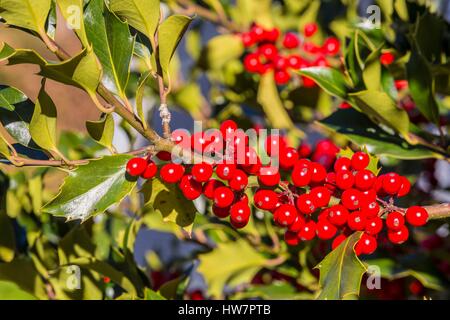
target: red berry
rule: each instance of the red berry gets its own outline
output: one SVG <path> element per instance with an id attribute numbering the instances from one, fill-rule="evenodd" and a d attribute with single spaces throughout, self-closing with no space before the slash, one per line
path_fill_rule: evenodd
<path id="1" fill-rule="evenodd" d="M 345 170 L 341 170 L 336 173 L 336 177 L 335 178 L 337 187 L 338 187 L 342 190 L 346 190 L 351 188 L 353 186 L 355 178 L 354 177 L 351 171 Z"/>
<path id="2" fill-rule="evenodd" d="M 204 182 L 208 181 L 211 177 L 213 172 L 213 168 L 211 164 L 205 163 L 200 163 L 198 164 L 194 164 L 192 168 L 191 173 L 196 181 L 200 182 Z"/>
<path id="3" fill-rule="evenodd" d="M 402 176 L 400 176 L 401 181 L 401 185 L 400 188 L 397 193 L 397 197 L 401 197 L 407 195 L 410 191 L 411 185 L 408 179 Z"/>
<path id="4" fill-rule="evenodd" d="M 184 175 L 181 179 L 179 183 L 179 187 L 185 197 L 189 200 L 194 200 L 198 198 L 202 193 L 202 187 L 201 183 L 197 182 L 190 173 L 189 175 Z"/>
<path id="5" fill-rule="evenodd" d="M 283 46 L 288 49 L 292 49 L 298 47 L 300 43 L 299 39 L 298 38 L 294 33 L 288 32 L 287 32 L 284 37 L 283 42 Z"/>
<path id="6" fill-rule="evenodd" d="M 284 148 L 286 144 L 283 138 L 278 135 L 271 135 L 266 138 L 265 144 L 265 148 L 267 155 L 271 156 L 275 156 L 279 155 L 280 150 L 284 149 Z"/>
<path id="7" fill-rule="evenodd" d="M 299 244 L 300 240 L 297 235 L 297 232 L 294 232 L 289 230 L 285 232 L 284 237 L 285 242 L 290 246 L 295 246 Z"/>
<path id="8" fill-rule="evenodd" d="M 257 43 L 258 42 L 261 41 L 264 34 L 264 30 L 261 26 L 257 25 L 255 25 L 251 28 L 250 32 L 255 38 Z"/>
<path id="9" fill-rule="evenodd" d="M 163 161 L 170 161 L 171 159 L 171 153 L 167 151 L 159 151 L 156 155 L 156 157 Z"/>
<path id="10" fill-rule="evenodd" d="M 394 54 L 393 54 L 390 52 L 384 52 L 386 53 L 382 53 L 380 57 L 380 62 L 384 65 L 386 66 L 392 64 L 394 62 L 395 58 Z"/>
<path id="11" fill-rule="evenodd" d="M 321 48 L 312 42 L 308 41 L 307 41 L 303 43 L 303 50 L 309 53 L 316 54 L 320 52 Z"/>
<path id="12" fill-rule="evenodd" d="M 375 217 L 373 218 L 367 219 L 366 224 L 365 230 L 367 234 L 374 235 L 375 235 L 381 232 L 383 225 L 382 219 L 379 217 Z"/>
<path id="13" fill-rule="evenodd" d="M 213 205 L 212 208 L 212 210 L 215 216 L 217 216 L 219 218 L 225 218 L 229 216 L 230 214 L 230 207 L 221 208 L 216 206 L 217 205 Z"/>
<path id="14" fill-rule="evenodd" d="M 278 55 L 278 56 L 274 58 L 273 63 L 275 69 L 278 70 L 286 70 L 289 66 L 288 59 L 280 55 Z"/>
<path id="15" fill-rule="evenodd" d="M 272 187 L 278 185 L 280 181 L 280 174 L 278 169 L 273 167 L 262 167 L 259 172 L 258 179 L 259 184 L 269 187 Z"/>
<path id="16" fill-rule="evenodd" d="M 310 145 L 307 143 L 303 142 L 298 148 L 298 152 L 299 158 L 305 158 L 309 156 L 311 154 L 312 150 L 311 145 Z"/>
<path id="17" fill-rule="evenodd" d="M 151 160 L 149 160 L 147 164 L 147 166 L 144 171 L 141 175 L 141 177 L 145 179 L 149 179 L 153 178 L 156 174 L 158 169 L 156 163 Z"/>
<path id="18" fill-rule="evenodd" d="M 139 176 L 144 173 L 147 167 L 147 161 L 143 158 L 131 158 L 127 163 L 126 168 L 126 172 L 131 176 L 135 177 Z"/>
<path id="19" fill-rule="evenodd" d="M 276 42 L 280 34 L 280 33 L 279 29 L 275 28 L 274 28 L 270 30 L 264 30 L 263 34 L 263 38 L 267 41 L 272 42 Z"/>
<path id="20" fill-rule="evenodd" d="M 343 234 L 339 234 L 341 235 L 336 236 L 332 243 L 332 250 L 333 250 L 339 246 L 347 237 Z"/>
<path id="21" fill-rule="evenodd" d="M 315 237 L 316 233 L 316 223 L 313 221 L 311 220 L 303 224 L 299 232 L 298 233 L 298 237 L 301 239 L 299 240 L 307 241 L 311 240 Z"/>
<path id="22" fill-rule="evenodd" d="M 363 213 L 360 211 L 355 211 L 348 216 L 347 223 L 349 227 L 353 230 L 357 231 L 361 231 L 365 229 L 367 220 Z"/>
<path id="23" fill-rule="evenodd" d="M 237 202 L 231 206 L 230 213 L 230 221 L 232 225 L 236 228 L 242 228 L 246 226 L 249 220 L 251 212 L 249 207 L 247 203 L 244 201 L 239 201 Z"/>
<path id="24" fill-rule="evenodd" d="M 242 34 L 241 37 L 242 42 L 245 47 L 249 47 L 253 46 L 256 42 L 256 39 L 253 33 L 247 32 Z"/>
<path id="25" fill-rule="evenodd" d="M 238 129 L 238 127 L 235 121 L 231 120 L 225 120 L 220 126 L 220 131 L 224 140 L 227 136 L 231 136 L 232 133 Z"/>
<path id="26" fill-rule="evenodd" d="M 184 166 L 174 163 L 170 163 L 163 165 L 160 170 L 160 176 L 163 181 L 167 183 L 175 183 L 179 181 L 181 181 L 180 180 L 184 174 L 185 170 Z"/>
<path id="27" fill-rule="evenodd" d="M 303 217 L 299 215 L 298 214 L 294 222 L 294 223 L 289 226 L 289 231 L 291 231 L 297 233 L 301 230 L 301 228 L 305 223 L 305 221 Z"/>
<path id="28" fill-rule="evenodd" d="M 306 37 L 310 37 L 314 35 L 317 32 L 318 28 L 317 24 L 315 23 L 307 23 L 304 27 L 304 36 Z"/>
<path id="29" fill-rule="evenodd" d="M 278 194 L 275 192 L 271 190 L 260 189 L 255 192 L 254 197 L 254 203 L 257 208 L 265 210 L 270 210 L 274 209 L 278 201 Z"/>
<path id="30" fill-rule="evenodd" d="M 290 147 L 285 147 L 279 155 L 279 163 L 281 167 L 285 170 L 292 168 L 299 158 L 298 153 L 295 149 Z"/>
<path id="31" fill-rule="evenodd" d="M 402 214 L 398 212 L 392 212 L 390 213 L 389 213 L 386 219 L 386 224 L 389 229 L 395 231 L 400 229 L 404 226 L 405 220 Z"/>
<path id="32" fill-rule="evenodd" d="M 220 181 L 215 179 L 211 179 L 206 183 L 204 184 L 203 189 L 203 193 L 207 199 L 213 200 L 214 196 L 214 191 L 219 187 L 220 187 L 224 186 L 224 183 Z"/>
<path id="33" fill-rule="evenodd" d="M 326 169 L 320 164 L 316 162 L 311 162 L 310 165 L 311 170 L 312 168 L 311 181 L 314 183 L 319 183 L 325 180 L 325 179 L 327 175 Z"/>
<path id="34" fill-rule="evenodd" d="M 359 208 L 362 204 L 362 197 L 360 191 L 359 191 L 355 189 L 347 189 L 342 193 L 341 198 L 341 202 L 347 209 L 351 210 L 355 210 Z"/>
<path id="35" fill-rule="evenodd" d="M 276 210 L 274 214 L 274 218 L 277 224 L 281 226 L 287 227 L 293 224 L 295 221 L 297 214 L 296 208 L 292 205 L 288 204 L 283 204 L 277 209 Z"/>
<path id="36" fill-rule="evenodd" d="M 369 165 L 370 159 L 368 154 L 364 152 L 360 151 L 355 153 L 354 153 L 351 158 L 351 166 L 354 170 L 358 170 L 359 171 L 364 169 Z"/>
<path id="37" fill-rule="evenodd" d="M 317 235 L 319 239 L 326 240 L 331 239 L 336 234 L 337 230 L 337 228 L 331 223 L 326 219 L 322 219 L 317 222 L 316 227 Z"/>
<path id="38" fill-rule="evenodd" d="M 286 69 L 282 70 L 277 70 L 274 75 L 274 77 L 276 84 L 281 85 L 288 83 L 291 77 L 289 73 Z"/>
<path id="39" fill-rule="evenodd" d="M 400 176 L 398 174 L 394 173 L 389 173 L 384 176 L 382 180 L 382 186 L 383 190 L 389 194 L 394 195 L 398 193 L 402 184 L 402 180 Z"/>
<path id="40" fill-rule="evenodd" d="M 316 85 L 315 80 L 314 80 L 310 78 L 305 76 L 301 76 L 302 81 L 302 85 L 307 88 L 314 88 Z"/>
<path id="41" fill-rule="evenodd" d="M 260 69 L 261 63 L 259 55 L 255 53 L 249 53 L 251 54 L 247 54 L 244 58 L 244 68 L 249 72 L 257 73 Z"/>
<path id="42" fill-rule="evenodd" d="M 312 169 L 311 171 L 310 166 L 307 162 L 303 162 L 299 161 L 294 165 L 291 176 L 293 184 L 298 187 L 303 187 L 309 185 L 312 175 Z"/>
<path id="43" fill-rule="evenodd" d="M 371 188 L 375 182 L 376 178 L 374 174 L 371 171 L 367 170 L 361 170 L 356 173 L 355 178 L 355 187 L 360 190 L 363 191 L 367 190 Z"/>
<path id="44" fill-rule="evenodd" d="M 372 202 L 363 202 L 363 204 L 361 206 L 361 211 L 364 212 L 365 216 L 369 219 L 378 216 L 378 215 L 380 208 L 379 204 L 375 201 L 370 201 Z"/>
<path id="45" fill-rule="evenodd" d="M 341 157 L 337 159 L 334 165 L 334 171 L 337 172 L 345 170 L 347 170 L 349 171 L 351 167 L 351 161 L 349 158 L 345 157 Z"/>
<path id="46" fill-rule="evenodd" d="M 266 58 L 266 59 L 271 60 L 278 56 L 278 51 L 275 45 L 270 43 L 269 43 L 261 45 L 258 49 L 258 52 Z"/>
<path id="47" fill-rule="evenodd" d="M 204 152 L 205 148 L 212 142 L 209 140 L 207 140 L 204 132 L 195 132 L 191 137 L 191 146 L 192 150 L 194 150 L 198 152 Z"/>
<path id="48" fill-rule="evenodd" d="M 408 239 L 409 235 L 409 232 L 407 227 L 406 226 L 402 226 L 399 230 L 388 230 L 388 238 L 392 243 L 396 244 L 400 244 L 404 242 Z"/>
<path id="49" fill-rule="evenodd" d="M 230 188 L 236 191 L 240 191 L 245 189 L 247 187 L 248 183 L 248 179 L 247 175 L 244 171 L 237 169 L 235 169 L 233 177 L 229 180 L 229 184 Z"/>
<path id="50" fill-rule="evenodd" d="M 372 236 L 365 233 L 364 233 L 358 241 L 356 245 L 355 246 L 355 252 L 357 255 L 364 254 L 371 254 L 376 250 L 377 246 L 377 242 L 376 238 Z"/>
<path id="51" fill-rule="evenodd" d="M 321 153 L 336 155 L 339 151 L 339 149 L 331 140 L 327 139 L 323 139 L 316 144 L 316 152 Z"/>
<path id="52" fill-rule="evenodd" d="M 328 206 L 331 196 L 331 192 L 325 187 L 318 186 L 320 187 L 315 187 L 311 189 L 310 193 L 309 193 L 313 202 L 314 206 L 318 208 Z"/>
<path id="53" fill-rule="evenodd" d="M 300 56 L 298 55 L 289 55 L 287 59 L 288 66 L 294 69 L 300 69 L 302 65 L 302 60 Z"/>
<path id="54" fill-rule="evenodd" d="M 341 205 L 335 205 L 331 207 L 330 206 L 328 213 L 328 218 L 330 222 L 337 226 L 341 226 L 346 224 L 349 214 L 348 210 L 343 206 Z"/>
<path id="55" fill-rule="evenodd" d="M 218 207 L 224 208 L 229 206 L 233 203 L 234 199 L 234 194 L 232 190 L 230 188 L 226 187 L 219 187 L 215 189 L 214 194 L 214 204 Z"/>
<path id="56" fill-rule="evenodd" d="M 423 207 L 417 206 L 412 206 L 406 210 L 406 221 L 413 226 L 421 226 L 423 225 L 427 222 L 428 218 L 428 212 Z"/>
<path id="57" fill-rule="evenodd" d="M 326 39 L 323 46 L 323 50 L 326 54 L 330 55 L 334 55 L 338 53 L 340 49 L 340 43 L 338 39 L 334 37 L 330 37 Z"/>
<path id="58" fill-rule="evenodd" d="M 303 194 L 299 196 L 296 201 L 296 205 L 299 211 L 304 214 L 308 214 L 308 215 L 315 211 L 316 208 L 313 202 L 313 199 L 311 195 L 309 194 Z"/>
<path id="59" fill-rule="evenodd" d="M 235 172 L 236 168 L 236 165 L 234 164 L 229 164 L 226 163 L 222 164 L 218 164 L 215 171 L 218 177 L 224 180 L 230 180 L 233 176 Z"/>

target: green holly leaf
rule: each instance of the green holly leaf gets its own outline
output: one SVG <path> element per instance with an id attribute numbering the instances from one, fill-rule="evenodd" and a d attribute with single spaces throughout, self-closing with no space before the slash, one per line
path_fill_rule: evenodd
<path id="1" fill-rule="evenodd" d="M 346 100 L 347 92 L 347 87 L 344 75 L 338 71 L 332 68 L 324 67 L 310 67 L 301 69 L 298 73 L 309 78 L 313 80 L 325 91 L 330 94 L 341 98 Z"/>
<path id="2" fill-rule="evenodd" d="M 114 120 L 112 114 L 104 114 L 99 121 L 86 121 L 86 128 L 90 136 L 96 141 L 103 146 L 107 148 L 112 152 L 114 151 L 112 144 L 113 139 L 114 135 Z"/>
<path id="3" fill-rule="evenodd" d="M 104 0 L 91 0 L 86 8 L 85 17 L 86 33 L 96 55 L 102 64 L 103 70 L 103 82 L 108 89 L 123 98 L 125 97 L 125 91 L 129 77 L 130 65 L 134 44 L 134 37 L 132 37 L 127 23 L 123 22 L 112 13 L 104 7 Z"/>
<path id="4" fill-rule="evenodd" d="M 430 121 L 436 124 L 439 124 L 439 112 L 437 103 L 434 94 L 434 80 L 429 66 L 426 60 L 417 50 L 418 50 L 416 45 L 411 52 L 409 61 L 406 65 L 406 69 L 409 89 L 412 97 L 419 111 Z"/>
<path id="5" fill-rule="evenodd" d="M 4 137 L 0 135 L 0 155 L 2 155 L 7 159 L 9 159 L 10 156 L 10 152 L 9 147 Z"/>
<path id="6" fill-rule="evenodd" d="M 66 178 L 62 187 L 58 195 L 51 201 L 43 207 L 43 211 L 56 216 L 62 216 L 69 220 L 80 219 L 83 221 L 106 210 L 111 206 L 121 201 L 132 189 L 136 184 L 136 180 L 129 178 L 126 174 L 126 163 L 133 157 L 129 155 L 116 155 L 112 156 L 106 156 L 98 160 L 91 161 L 86 165 L 79 166 L 76 170 L 70 172 Z"/>
<path id="7" fill-rule="evenodd" d="M 257 95 L 257 101 L 262 107 L 270 123 L 273 128 L 284 129 L 294 129 L 299 130 L 295 126 L 284 107 L 279 95 L 273 76 L 273 72 L 268 72 L 261 76 L 260 82 Z"/>
<path id="8" fill-rule="evenodd" d="M 211 252 L 199 255 L 199 259 L 200 263 L 197 271 L 202 274 L 208 286 L 208 293 L 216 298 L 222 297 L 223 291 L 225 285 L 236 285 L 250 282 L 259 270 L 265 266 L 266 260 L 261 254 L 246 241 L 242 239 L 232 242 L 224 242 L 218 243 L 216 247 Z"/>
<path id="9" fill-rule="evenodd" d="M 192 202 L 186 199 L 180 190 L 177 185 L 164 183 L 159 178 L 153 178 L 153 179 L 146 181 L 141 191 L 144 195 L 144 200 L 146 205 L 151 207 L 162 215 L 164 221 L 175 223 L 189 233 L 191 233 L 195 217 L 197 211 Z"/>
<path id="10" fill-rule="evenodd" d="M 51 5 L 51 0 L 41 0 L 37 1 L 31 0 L 2 0 L 0 4 L 1 13 L 1 17 L 5 20 L 7 24 L 27 29 L 41 33 L 45 33 L 45 24 Z"/>
<path id="11" fill-rule="evenodd" d="M 387 93 L 380 91 L 367 90 L 349 94 L 350 100 L 356 104 L 360 110 L 373 119 L 386 125 L 406 137 L 408 137 L 409 129 L 409 117 L 405 110 L 397 107 L 395 101 L 391 99 Z"/>
<path id="12" fill-rule="evenodd" d="M 147 123 L 143 109 L 143 101 L 146 85 L 150 78 L 151 80 L 151 72 L 149 71 L 145 71 L 140 77 L 138 81 L 138 88 L 137 86 L 135 101 L 136 99 L 136 108 L 137 114 L 142 121 L 143 124 L 145 128 L 147 127 Z"/>
<path id="13" fill-rule="evenodd" d="M 220 69 L 228 62 L 232 60 L 237 59 L 244 53 L 244 47 L 241 39 L 239 35 L 231 34 L 224 34 L 216 36 L 209 40 L 203 52 L 200 57 L 201 60 L 200 63 L 203 67 L 208 69 L 210 68 L 215 70 Z M 228 50 L 224 50 L 225 47 Z"/>
<path id="14" fill-rule="evenodd" d="M 320 282 L 321 290 L 317 298 L 323 300 L 338 300 L 352 298 L 359 295 L 360 288 L 362 277 L 366 270 L 364 265 L 355 254 L 354 247 L 362 235 L 362 232 L 357 232 L 346 238 L 337 248 L 332 251 L 316 266 L 320 271 Z"/>
<path id="15" fill-rule="evenodd" d="M 69 85 L 75 86 L 82 89 L 87 92 L 95 104 L 102 108 L 101 104 L 97 97 L 96 90 L 100 81 L 102 73 L 101 67 L 93 51 L 89 48 L 85 49 L 79 54 L 66 61 L 59 63 L 49 63 L 41 56 L 33 50 L 27 49 L 15 49 L 11 47 L 6 43 L 2 43 L 0 53 L 0 61 L 8 60 L 8 65 L 25 64 L 35 64 L 40 66 L 40 70 L 39 75 Z"/>
<path id="16" fill-rule="evenodd" d="M 360 146 L 366 146 L 371 153 L 379 156 L 383 155 L 401 159 L 421 159 L 439 157 L 439 156 L 423 146 L 417 145 L 411 145 L 396 134 L 387 132 L 383 130 L 369 119 L 366 115 L 353 109 L 341 109 L 317 123 L 330 131 L 342 134 L 354 143 Z"/>
<path id="17" fill-rule="evenodd" d="M 123 19 L 130 25 L 148 37 L 152 45 L 155 43 L 154 36 L 159 23 L 160 13 L 160 0 L 109 0 L 109 9 Z"/>
<path id="18" fill-rule="evenodd" d="M 83 15 L 83 10 L 84 0 L 55 0 L 58 6 L 62 15 L 67 23 L 76 34 L 80 40 L 84 47 L 88 47 L 89 45 L 88 39 L 86 33 L 85 26 L 82 19 Z"/>
<path id="19" fill-rule="evenodd" d="M 167 18 L 158 28 L 158 55 L 159 63 L 164 74 L 165 75 L 169 73 L 169 66 L 170 62 L 181 39 L 187 29 L 189 25 L 192 20 L 190 17 L 182 15 L 172 15 Z"/>
<path id="20" fill-rule="evenodd" d="M 5 213 L 0 211 L 0 261 L 7 262 L 11 262 L 14 258 L 16 245 L 14 228 L 9 218 Z"/>
<path id="21" fill-rule="evenodd" d="M 43 149 L 57 151 L 56 142 L 56 124 L 57 114 L 56 107 L 50 97 L 45 91 L 45 81 L 43 81 L 41 89 L 35 105 L 34 112 L 29 127 L 31 136 L 36 143 Z"/>
<path id="22" fill-rule="evenodd" d="M 0 90 L 0 108 L 3 108 L 10 111 L 13 111 L 15 107 L 14 105 L 25 101 L 28 99 L 26 95 L 21 91 L 13 87 L 8 87 Z"/>
<path id="23" fill-rule="evenodd" d="M 6 281 L 0 281 L 0 300 L 37 300 L 37 298 L 31 294 L 21 289 L 19 286 L 12 282 Z"/>

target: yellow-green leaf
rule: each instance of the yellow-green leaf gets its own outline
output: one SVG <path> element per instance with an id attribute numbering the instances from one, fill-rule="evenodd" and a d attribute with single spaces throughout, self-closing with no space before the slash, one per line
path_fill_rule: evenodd
<path id="1" fill-rule="evenodd" d="M 320 281 L 321 290 L 317 298 L 317 299 L 328 300 L 337 300 L 349 298 L 359 295 L 362 277 L 366 270 L 364 265 L 355 254 L 354 247 L 363 233 L 357 232 L 346 238 L 337 248 L 332 251 L 316 266 L 320 271 Z"/>
<path id="2" fill-rule="evenodd" d="M 206 68 L 220 69 L 228 62 L 234 59 L 238 59 L 242 55 L 244 51 L 244 47 L 241 40 L 240 36 L 233 34 L 222 34 L 224 35 L 219 35 L 209 40 L 200 58 L 201 60 L 201 65 Z"/>
<path id="3" fill-rule="evenodd" d="M 29 127 L 30 132 L 33 139 L 41 148 L 49 150 L 56 150 L 56 124 L 57 114 L 56 107 L 50 97 L 45 91 L 44 86 L 45 88 L 44 81 L 36 102 L 33 115 Z"/>
<path id="4" fill-rule="evenodd" d="M 2 0 L 0 3 L 0 15 L 6 22 L 8 24 L 16 26 L 35 31 L 39 33 L 45 32 L 45 24 L 51 5 L 51 0 Z"/>
<path id="5" fill-rule="evenodd" d="M 109 0 L 109 9 L 123 19 L 127 21 L 129 25 L 136 29 L 148 37 L 153 45 L 154 41 L 154 36 L 159 23 L 160 11 L 160 0 Z"/>
<path id="6" fill-rule="evenodd" d="M 261 254 L 246 241 L 241 238 L 233 242 L 220 242 L 212 251 L 199 256 L 200 263 L 198 270 L 203 276 L 208 286 L 208 292 L 216 298 L 220 298 L 223 293 L 224 286 L 231 283 L 236 284 L 244 284 L 249 282 L 261 268 L 265 266 L 266 260 Z"/>
<path id="7" fill-rule="evenodd" d="M 110 150 L 113 151 L 112 141 L 114 134 L 114 120 L 112 114 L 104 114 L 100 120 L 96 121 L 86 121 L 86 128 L 90 136 L 96 141 Z"/>
<path id="8" fill-rule="evenodd" d="M 84 47 L 88 47 L 89 45 L 87 37 L 83 20 L 83 0 L 55 0 L 60 9 L 60 11 L 67 23 L 74 31 L 76 33 Z"/>
<path id="9" fill-rule="evenodd" d="M 164 183 L 157 178 L 147 181 L 142 188 L 142 192 L 144 195 L 145 204 L 150 206 L 162 215 L 164 221 L 174 223 L 190 233 L 192 229 L 195 217 L 197 211 L 193 203 L 185 198 L 177 185 Z"/>
<path id="10" fill-rule="evenodd" d="M 13 260 L 15 253 L 15 236 L 14 229 L 9 217 L 3 212 L 0 212 L 0 261 L 9 262 Z"/>

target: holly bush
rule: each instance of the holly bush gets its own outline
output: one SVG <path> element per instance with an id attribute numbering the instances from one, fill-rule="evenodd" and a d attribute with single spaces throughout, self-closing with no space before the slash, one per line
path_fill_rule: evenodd
<path id="1" fill-rule="evenodd" d="M 450 158 L 448 127 L 450 104 L 450 25 L 441 15 L 446 1 L 248 0 L 166 0 L 0 0 L 0 63 L 0 299 L 358 299 L 444 299 L 449 297 L 450 262 L 448 237 Z"/>

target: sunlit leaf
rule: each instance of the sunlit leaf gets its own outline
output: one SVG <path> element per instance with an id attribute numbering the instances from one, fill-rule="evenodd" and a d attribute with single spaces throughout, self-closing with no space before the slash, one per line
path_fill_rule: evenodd
<path id="1" fill-rule="evenodd" d="M 14 105 L 25 101 L 28 99 L 26 95 L 21 91 L 15 88 L 11 87 L 7 87 L 7 88 L 0 89 L 0 108 L 4 108 L 10 111 L 13 111 L 15 107 Z"/>
<path id="2" fill-rule="evenodd" d="M 76 33 L 84 47 L 88 47 L 89 43 L 86 34 L 86 32 L 82 17 L 83 17 L 83 10 L 84 0 L 56 0 L 56 2 L 60 10 L 60 11 L 67 23 L 71 28 Z"/>
<path id="3" fill-rule="evenodd" d="M 41 0 L 37 1 L 33 0 L 2 0 L 0 4 L 1 16 L 6 22 L 8 24 L 31 30 L 41 33 L 45 32 L 45 24 L 51 5 L 51 0 Z"/>
<path id="4" fill-rule="evenodd" d="M 114 120 L 112 114 L 104 114 L 100 120 L 96 121 L 86 121 L 86 128 L 90 136 L 96 141 L 110 150 L 113 151 L 112 141 L 114 134 Z"/>
<path id="5" fill-rule="evenodd" d="M 334 95 L 343 99 L 345 99 L 347 94 L 347 88 L 345 80 L 344 75 L 338 71 L 332 68 L 324 67 L 307 67 L 309 68 L 304 68 L 299 71 L 300 74 L 307 77 L 312 79 L 324 90 L 330 94 Z"/>

